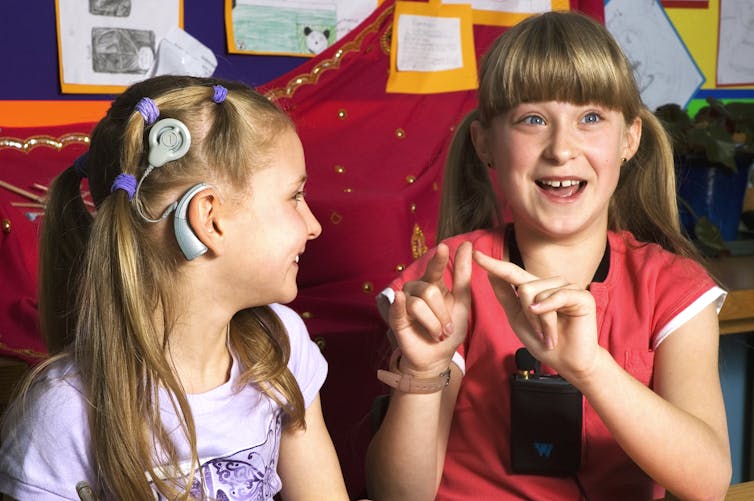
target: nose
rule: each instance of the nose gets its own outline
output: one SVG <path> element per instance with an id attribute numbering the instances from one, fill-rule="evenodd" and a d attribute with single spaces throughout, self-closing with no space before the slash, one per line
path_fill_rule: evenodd
<path id="1" fill-rule="evenodd" d="M 569 160 L 575 157 L 578 151 L 578 142 L 572 131 L 565 125 L 558 124 L 552 127 L 547 147 L 545 150 L 546 157 L 554 161 L 556 164 L 561 165 L 565 163 Z"/>
<path id="2" fill-rule="evenodd" d="M 304 218 L 307 226 L 308 234 L 308 239 L 311 240 L 315 239 L 322 233 L 322 228 L 320 224 L 317 219 L 312 212 L 308 204 L 304 200 Z"/>

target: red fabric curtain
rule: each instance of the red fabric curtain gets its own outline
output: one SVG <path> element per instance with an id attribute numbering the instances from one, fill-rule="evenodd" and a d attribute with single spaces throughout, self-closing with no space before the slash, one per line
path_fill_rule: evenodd
<path id="1" fill-rule="evenodd" d="M 259 88 L 282 106 L 295 120 L 305 149 L 308 170 L 307 199 L 323 227 L 321 238 L 309 243 L 301 261 L 299 294 L 292 306 L 303 316 L 313 338 L 319 342 L 331 368 L 322 395 L 325 418 L 337 447 L 351 496 L 363 495 L 363 455 L 370 436 L 368 413 L 375 397 L 387 391 L 375 378 L 376 370 L 384 365 L 389 352 L 384 325 L 375 308 L 375 295 L 403 268 L 434 244 L 444 161 L 454 128 L 476 104 L 476 91 L 424 95 L 386 94 L 394 0 L 386 1 L 353 32 L 321 54 L 295 70 Z M 479 25 L 473 27 L 477 56 L 481 56 L 505 28 Z M 604 22 L 603 0 L 571 0 L 571 7 Z"/>

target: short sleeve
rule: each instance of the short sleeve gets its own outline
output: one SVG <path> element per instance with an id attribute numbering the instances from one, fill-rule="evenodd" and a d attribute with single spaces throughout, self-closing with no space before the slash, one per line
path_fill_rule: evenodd
<path id="1" fill-rule="evenodd" d="M 91 465 L 89 433 L 85 401 L 81 393 L 70 380 L 70 376 L 66 378 L 49 376 L 37 382 L 21 405 L 15 405 L 10 408 L 3 429 L 0 451 L 0 491 L 18 499 L 78 499 L 75 485 L 83 480 L 95 486 Z"/>
<path id="2" fill-rule="evenodd" d="M 311 339 L 303 321 L 297 313 L 288 307 L 278 304 L 269 305 L 282 321 L 288 333 L 291 351 L 288 366 L 298 383 L 303 396 L 304 402 L 307 408 L 314 400 L 325 381 L 328 368 L 327 363 L 318 347 Z"/>

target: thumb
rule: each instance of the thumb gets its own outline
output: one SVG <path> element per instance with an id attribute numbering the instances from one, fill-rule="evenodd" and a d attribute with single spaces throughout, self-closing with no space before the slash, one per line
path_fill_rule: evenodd
<path id="1" fill-rule="evenodd" d="M 396 291 L 394 299 L 388 310 L 388 322 L 394 333 L 395 333 L 411 325 L 406 309 L 406 295 L 401 291 Z"/>

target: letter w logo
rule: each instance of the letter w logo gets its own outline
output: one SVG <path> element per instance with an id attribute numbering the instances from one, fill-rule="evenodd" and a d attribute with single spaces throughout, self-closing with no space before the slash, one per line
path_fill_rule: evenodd
<path id="1" fill-rule="evenodd" d="M 533 445 L 537 452 L 540 457 L 550 458 L 552 451 L 554 447 L 554 444 L 550 443 L 533 442 Z"/>

